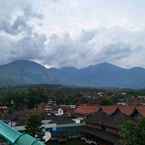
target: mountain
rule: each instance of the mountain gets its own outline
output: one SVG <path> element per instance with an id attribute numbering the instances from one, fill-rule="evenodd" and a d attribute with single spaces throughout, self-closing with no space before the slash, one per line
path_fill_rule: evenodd
<path id="1" fill-rule="evenodd" d="M 0 86 L 13 86 L 17 85 L 38 84 L 58 84 L 71 86 L 92 87 L 105 87 L 126 88 L 134 88 L 136 89 L 145 88 L 145 70 L 144 68 L 136 67 L 129 69 L 122 68 L 108 63 L 103 63 L 89 66 L 85 68 L 79 69 L 72 67 L 65 67 L 57 69 L 58 68 L 52 68 L 48 69 L 41 65 L 37 63 L 31 61 L 23 60 L 19 60 L 8 64 L 0 66 Z"/>
<path id="2" fill-rule="evenodd" d="M 145 88 L 145 70 L 144 68 L 134 67 L 136 68 L 127 69 L 116 66 L 112 64 L 106 63 L 102 63 L 100 64 L 94 65 L 81 69 L 71 68 L 51 69 L 49 71 L 51 75 L 52 73 L 54 77 L 59 79 L 60 83 L 60 84 L 80 86 L 87 87 L 87 86 L 92 87 L 107 87 L 126 88 L 133 88 L 137 89 L 141 88 Z"/>
<path id="3" fill-rule="evenodd" d="M 0 86 L 13 86 L 18 85 L 35 84 L 53 84 L 55 82 L 56 84 L 56 81 L 54 77 L 49 75 L 48 70 L 43 66 L 37 63 L 31 61 L 23 60 L 19 60 L 8 64 L 0 66 Z"/>

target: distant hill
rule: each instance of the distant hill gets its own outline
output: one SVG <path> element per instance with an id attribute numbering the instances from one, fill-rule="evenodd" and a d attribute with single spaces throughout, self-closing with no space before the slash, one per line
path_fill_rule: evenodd
<path id="1" fill-rule="evenodd" d="M 52 75 L 60 81 L 60 84 L 70 85 L 74 85 L 88 87 L 86 86 L 93 87 L 99 87 L 99 88 L 103 87 L 127 88 L 131 88 L 136 89 L 145 88 L 145 69 L 137 67 L 129 69 L 122 68 L 108 63 L 103 63 L 95 65 L 94 65 L 81 69 L 71 68 L 51 69 L 49 71 Z"/>
<path id="2" fill-rule="evenodd" d="M 50 76 L 48 70 L 43 66 L 37 63 L 31 61 L 23 60 L 18 60 L 20 61 L 15 61 L 6 65 L 4 65 L 0 66 L 0 86 L 13 86 L 18 85 L 35 84 L 52 84 L 57 82 L 53 76 Z"/>
<path id="3" fill-rule="evenodd" d="M 66 67 L 58 69 L 56 68 L 52 68 L 48 69 L 41 65 L 37 63 L 31 61 L 23 60 L 19 60 L 8 64 L 0 66 L 0 86 L 14 86 L 18 85 L 35 84 L 59 84 L 71 86 L 93 87 L 101 88 L 104 87 L 126 88 L 134 88 L 136 89 L 145 88 L 145 69 L 143 68 L 137 67 L 129 69 L 122 68 L 108 63 L 103 63 L 86 67 L 86 68 L 79 69 L 71 67 Z"/>

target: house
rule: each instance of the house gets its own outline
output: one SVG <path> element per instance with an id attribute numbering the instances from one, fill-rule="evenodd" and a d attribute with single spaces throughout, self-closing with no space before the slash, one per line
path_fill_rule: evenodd
<path id="1" fill-rule="evenodd" d="M 56 116 L 53 117 L 49 118 L 49 120 L 43 120 L 42 123 L 42 127 L 45 132 L 49 132 L 50 133 L 52 138 L 50 139 L 53 140 L 61 140 L 59 141 L 73 138 L 77 138 L 80 137 L 80 129 L 82 125 L 83 127 L 84 123 L 82 119 L 83 118 L 68 118 Z"/>
<path id="2" fill-rule="evenodd" d="M 97 107 L 99 108 L 95 113 L 91 114 L 88 115 L 86 121 L 86 126 L 82 128 L 82 133 L 84 137 L 89 137 L 89 139 L 95 140 L 97 139 L 101 141 L 99 142 L 103 142 L 104 141 L 108 143 L 106 144 L 113 145 L 119 145 L 119 140 L 120 136 L 119 131 L 120 133 L 120 126 L 123 122 L 127 120 L 131 120 L 135 123 L 139 122 L 141 119 L 145 117 L 145 106 L 143 105 L 114 105 L 110 106 L 101 106 Z"/>
<path id="3" fill-rule="evenodd" d="M 74 109 L 74 113 L 80 116 L 82 116 L 86 117 L 87 115 L 95 113 L 98 109 L 98 106 L 95 104 L 82 104 L 78 106 L 77 106 L 75 110 Z"/>
<path id="4" fill-rule="evenodd" d="M 0 106 L 0 113 L 4 113 L 8 112 L 8 107 L 6 106 Z"/>
<path id="5" fill-rule="evenodd" d="M 70 118 L 59 116 L 48 116 L 46 119 L 41 121 L 41 126 L 43 133 L 44 131 L 45 136 L 46 134 L 49 135 L 50 139 L 50 141 L 57 141 L 61 142 L 62 141 L 66 141 L 67 139 L 76 138 L 80 137 L 80 128 L 85 125 L 85 124 L 83 120 L 83 118 Z M 15 124 L 14 128 L 22 132 L 26 131 L 25 130 L 25 124 L 21 125 L 17 124 Z"/>

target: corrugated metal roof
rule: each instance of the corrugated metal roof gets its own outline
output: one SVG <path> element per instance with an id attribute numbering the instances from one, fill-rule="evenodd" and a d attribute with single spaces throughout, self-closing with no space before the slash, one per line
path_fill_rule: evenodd
<path id="1" fill-rule="evenodd" d="M 17 139 L 18 138 L 21 136 L 21 133 L 17 132 L 16 130 L 11 128 L 6 124 L 4 122 L 0 121 L 0 136 L 1 136 L 8 141 L 12 143 L 16 143 L 15 142 Z"/>
<path id="2" fill-rule="evenodd" d="M 27 134 L 23 134 L 14 129 L 10 127 L 2 121 L 0 121 L 0 136 L 10 143 L 10 144 L 15 145 L 44 145 L 43 143 L 36 140 L 36 139 L 31 136 Z"/>

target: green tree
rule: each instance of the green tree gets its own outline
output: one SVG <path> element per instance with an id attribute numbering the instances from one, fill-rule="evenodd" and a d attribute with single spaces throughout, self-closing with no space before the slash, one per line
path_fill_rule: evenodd
<path id="1" fill-rule="evenodd" d="M 65 102 L 64 103 L 68 105 L 75 105 L 77 101 L 75 97 L 71 96 L 69 96 L 65 98 Z"/>
<path id="2" fill-rule="evenodd" d="M 101 105 L 109 106 L 113 105 L 113 102 L 111 98 L 106 98 L 102 100 Z"/>
<path id="3" fill-rule="evenodd" d="M 26 132 L 35 137 L 36 135 L 39 136 L 41 135 L 41 122 L 42 118 L 40 113 L 36 112 L 32 112 L 28 118 L 26 124 Z"/>
<path id="4" fill-rule="evenodd" d="M 121 143 L 124 145 L 144 145 L 145 143 L 145 119 L 141 120 L 138 124 L 133 123 L 132 121 L 128 121 L 124 122 L 121 126 L 121 130 L 120 134 L 121 138 Z"/>
<path id="5" fill-rule="evenodd" d="M 121 139 L 121 143 L 124 145 L 134 145 L 134 139 L 136 138 L 135 133 L 136 132 L 135 129 L 133 122 L 128 120 L 129 121 L 123 122 L 123 124 L 121 126 L 121 133 L 120 131 Z"/>
<path id="6" fill-rule="evenodd" d="M 137 127 L 137 145 L 145 145 L 145 119 L 141 120 Z"/>

